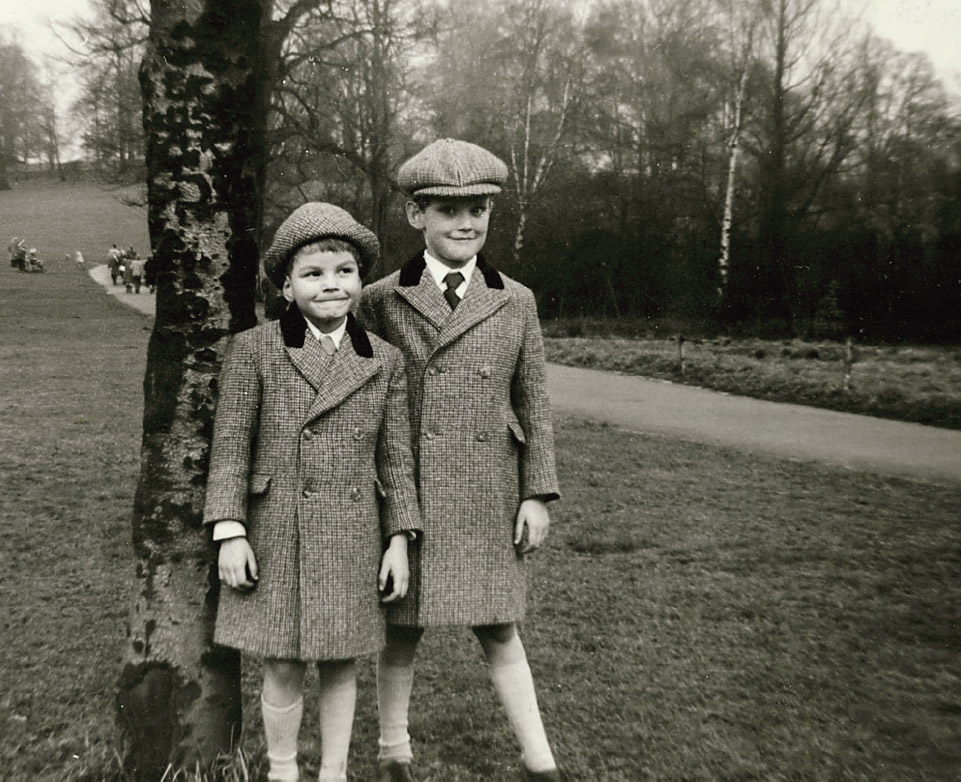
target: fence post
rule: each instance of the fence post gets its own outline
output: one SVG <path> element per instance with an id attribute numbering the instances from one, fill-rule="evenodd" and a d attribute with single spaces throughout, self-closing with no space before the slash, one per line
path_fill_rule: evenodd
<path id="1" fill-rule="evenodd" d="M 843 390 L 846 392 L 850 390 L 851 371 L 853 362 L 853 354 L 852 339 L 850 335 L 846 338 L 845 351 L 843 363 Z"/>
<path id="2" fill-rule="evenodd" d="M 686 366 L 685 361 L 684 348 L 685 338 L 683 334 L 678 334 L 676 338 L 677 339 L 679 371 L 681 376 L 685 375 Z"/>

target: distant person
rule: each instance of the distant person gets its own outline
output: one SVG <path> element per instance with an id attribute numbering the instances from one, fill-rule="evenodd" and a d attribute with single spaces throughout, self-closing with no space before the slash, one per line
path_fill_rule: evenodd
<path id="1" fill-rule="evenodd" d="M 10 264 L 12 268 L 19 268 L 19 261 L 23 246 L 24 241 L 13 235 L 8 245 L 8 253 Z"/>
<path id="2" fill-rule="evenodd" d="M 86 270 L 85 260 L 81 252 L 78 248 L 75 253 L 75 266 L 81 270 Z"/>
<path id="3" fill-rule="evenodd" d="M 132 265 L 131 261 L 124 258 L 121 263 L 120 269 L 122 274 L 122 279 L 127 293 L 132 293 L 133 279 Z"/>
<path id="4" fill-rule="evenodd" d="M 360 328 L 350 311 L 360 296 L 363 276 L 377 258 L 377 238 L 343 210 L 328 203 L 306 203 L 294 211 L 279 228 L 263 261 L 268 274 L 283 291 L 288 306 L 281 318 L 234 335 L 220 378 L 204 516 L 219 546 L 218 565 L 222 583 L 214 641 L 265 658 L 261 707 L 266 736 L 269 780 L 298 780 L 298 738 L 303 710 L 303 681 L 308 661 L 317 663 L 320 687 L 321 782 L 345 781 L 356 696 L 355 657 L 379 651 L 384 643 L 383 603 L 394 603 L 405 596 L 409 579 L 407 556 L 408 536 L 420 527 L 411 451 L 403 357 L 398 350 Z"/>
<path id="5" fill-rule="evenodd" d="M 11 265 L 19 271 L 22 272 L 26 271 L 26 264 L 27 252 L 24 239 L 17 239 L 15 236 L 11 242 L 12 247 L 11 261 Z"/>
<path id="6" fill-rule="evenodd" d="M 30 248 L 26 262 L 28 271 L 33 272 L 44 272 L 45 268 L 43 260 L 39 258 L 37 248 Z"/>
<path id="7" fill-rule="evenodd" d="M 144 261 L 138 257 L 136 257 L 132 260 L 128 261 L 130 268 L 133 287 L 135 293 L 139 294 L 144 274 Z"/>
<path id="8" fill-rule="evenodd" d="M 122 278 L 123 271 L 122 266 L 122 253 L 114 243 L 108 252 L 108 261 L 111 279 L 113 285 L 118 285 L 118 279 Z"/>
<path id="9" fill-rule="evenodd" d="M 516 625 L 524 618 L 526 601 L 526 556 L 544 544 L 550 524 L 547 503 L 559 497 L 542 337 L 533 292 L 497 271 L 480 254 L 486 239 L 494 196 L 509 175 L 505 163 L 483 148 L 460 140 L 446 139 L 434 142 L 401 166 L 397 180 L 408 197 L 405 210 L 410 225 L 422 233 L 426 248 L 395 272 L 365 288 L 358 311 L 359 322 L 403 351 L 407 361 L 412 430 L 424 527 L 423 541 L 412 552 L 412 572 L 417 574 L 407 599 L 388 610 L 387 644 L 378 661 L 379 742 L 380 779 L 413 780 L 408 715 L 416 652 L 425 628 L 452 625 L 470 626 L 486 657 L 490 679 L 520 746 L 522 773 L 527 780 L 559 780 L 560 776 L 541 720 L 532 675 Z"/>

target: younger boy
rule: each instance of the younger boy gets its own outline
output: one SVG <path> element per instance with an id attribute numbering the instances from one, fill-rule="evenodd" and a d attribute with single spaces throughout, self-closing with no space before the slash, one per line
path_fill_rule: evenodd
<path id="1" fill-rule="evenodd" d="M 525 615 L 525 555 L 537 549 L 548 535 L 549 518 L 546 503 L 559 497 L 554 464 L 553 437 L 542 340 L 532 291 L 495 270 L 479 253 L 485 243 L 494 195 L 499 192 L 508 172 L 503 162 L 480 146 L 446 138 L 430 145 L 400 167 L 399 184 L 410 195 L 405 208 L 411 226 L 422 232 L 427 247 L 396 272 L 365 289 L 357 315 L 365 326 L 402 349 L 406 360 L 412 433 L 424 534 L 411 559 L 412 584 L 407 600 L 389 609 L 387 644 L 378 661 L 380 775 L 382 780 L 412 780 L 408 711 L 415 653 L 425 627 L 455 624 L 470 626 L 483 647 L 492 681 L 521 747 L 525 778 L 546 781 L 560 778 L 539 714 L 530 668 L 515 624 Z"/>
<path id="2" fill-rule="evenodd" d="M 307 661 L 317 661 L 320 674 L 321 782 L 345 781 L 356 693 L 354 657 L 380 650 L 385 642 L 382 603 L 393 603 L 404 597 L 408 585 L 407 533 L 420 527 L 411 454 L 403 358 L 398 350 L 360 328 L 350 311 L 360 297 L 363 276 L 378 255 L 377 238 L 342 209 L 325 203 L 304 203 L 280 227 L 264 260 L 266 274 L 281 290 L 289 306 L 280 318 L 234 336 L 221 376 L 204 517 L 220 546 L 218 560 L 222 589 L 214 641 L 266 658 L 262 705 L 271 780 L 298 780 L 297 741 L 303 708 L 302 687 Z"/>

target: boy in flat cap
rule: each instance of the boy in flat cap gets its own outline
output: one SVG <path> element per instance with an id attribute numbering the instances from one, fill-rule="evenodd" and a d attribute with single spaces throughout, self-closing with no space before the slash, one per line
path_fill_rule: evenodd
<path id="1" fill-rule="evenodd" d="M 405 208 L 410 225 L 423 233 L 426 248 L 395 273 L 365 288 L 357 315 L 365 326 L 402 349 L 406 359 L 413 444 L 424 533 L 411 555 L 411 587 L 407 600 L 388 609 L 387 645 L 378 660 L 380 775 L 383 780 L 412 780 L 408 712 L 415 653 L 424 628 L 445 625 L 470 625 L 484 650 L 492 682 L 521 747 L 525 779 L 552 780 L 560 778 L 540 717 L 530 669 L 516 626 L 526 611 L 525 556 L 543 544 L 549 528 L 548 502 L 559 497 L 554 461 L 553 437 L 542 340 L 532 291 L 495 270 L 480 253 L 486 238 L 494 195 L 509 175 L 503 162 L 485 149 L 460 140 L 443 139 L 430 145 L 399 168 L 399 184 L 410 195 Z"/>
<path id="2" fill-rule="evenodd" d="M 350 310 L 361 294 L 362 278 L 378 255 L 377 238 L 342 209 L 326 203 L 307 203 L 295 210 L 279 228 L 263 261 L 267 275 L 281 290 L 289 306 L 280 318 L 234 336 L 220 378 L 204 516 L 219 544 L 218 563 L 222 589 L 214 641 L 266 659 L 261 702 L 271 780 L 298 780 L 297 741 L 303 708 L 302 686 L 307 662 L 316 660 L 320 675 L 321 781 L 345 780 L 356 693 L 354 658 L 383 648 L 385 622 L 381 603 L 393 604 L 405 596 L 409 578 L 407 555 L 408 532 L 420 527 L 411 453 L 403 356 L 397 349 L 359 327 Z"/>

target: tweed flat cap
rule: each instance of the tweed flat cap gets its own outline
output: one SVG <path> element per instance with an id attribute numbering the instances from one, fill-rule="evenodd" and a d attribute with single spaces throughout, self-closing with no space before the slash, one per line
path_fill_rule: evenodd
<path id="1" fill-rule="evenodd" d="M 499 193 L 508 176 L 507 166 L 499 158 L 480 146 L 460 140 L 445 138 L 433 142 L 403 164 L 398 171 L 398 185 L 405 192 L 411 195 L 459 196 L 490 195 Z"/>
<path id="2" fill-rule="evenodd" d="M 275 233 L 272 243 L 263 259 L 265 274 L 278 288 L 282 288 L 287 270 L 288 261 L 294 252 L 306 245 L 324 238 L 338 238 L 349 242 L 357 248 L 360 256 L 360 276 L 363 278 L 379 256 L 379 242 L 371 231 L 359 223 L 345 210 L 332 204 L 321 202 L 306 202 L 296 209 L 287 217 Z"/>

